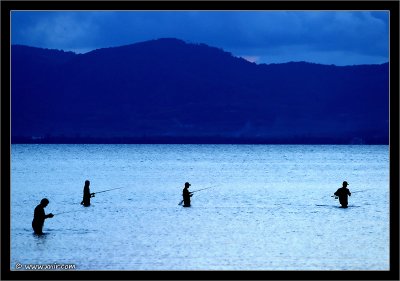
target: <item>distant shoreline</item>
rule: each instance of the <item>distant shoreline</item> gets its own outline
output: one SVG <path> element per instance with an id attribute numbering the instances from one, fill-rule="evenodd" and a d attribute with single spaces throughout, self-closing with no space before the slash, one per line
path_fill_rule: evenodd
<path id="1" fill-rule="evenodd" d="M 290 138 L 240 137 L 199 137 L 171 137 L 167 136 L 155 137 L 106 137 L 102 138 L 96 137 L 11 137 L 11 144 L 273 144 L 280 145 L 278 144 L 294 145 L 299 144 L 303 145 L 307 144 L 314 145 L 389 145 L 389 143 L 386 139 L 378 138 L 363 139 L 355 137 L 344 137 L 335 139 L 320 137 L 304 137 Z"/>

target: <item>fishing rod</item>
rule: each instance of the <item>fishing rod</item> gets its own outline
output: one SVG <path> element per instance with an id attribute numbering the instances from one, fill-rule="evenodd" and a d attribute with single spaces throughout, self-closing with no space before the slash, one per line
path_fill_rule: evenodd
<path id="1" fill-rule="evenodd" d="M 197 192 L 203 190 L 208 189 L 213 187 L 208 187 L 206 188 L 205 188 L 197 190 L 190 192 L 191 193 Z"/>
<path id="2" fill-rule="evenodd" d="M 123 188 L 124 187 L 120 187 L 119 188 L 115 188 L 99 191 L 97 192 L 93 192 L 93 194 L 96 194 L 105 192 L 109 191 Z"/>
<path id="3" fill-rule="evenodd" d="M 117 187 L 119 188 L 114 188 L 100 191 L 96 192 L 90 193 L 90 197 L 95 197 L 95 194 L 100 193 L 106 192 L 118 189 L 125 188 L 123 187 Z M 80 204 L 82 205 L 84 204 L 84 200 L 82 200 Z"/>
<path id="4" fill-rule="evenodd" d="M 361 190 L 350 192 L 353 193 L 364 192 L 365 191 L 372 190 L 372 187 L 371 189 Z"/>
<path id="5" fill-rule="evenodd" d="M 68 211 L 52 214 L 55 215 L 53 216 L 67 213 L 78 212 L 83 210 L 74 210 L 72 211 Z"/>

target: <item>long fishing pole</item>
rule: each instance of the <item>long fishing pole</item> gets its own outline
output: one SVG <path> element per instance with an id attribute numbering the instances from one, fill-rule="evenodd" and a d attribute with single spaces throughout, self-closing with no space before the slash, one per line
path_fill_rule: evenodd
<path id="1" fill-rule="evenodd" d="M 93 193 L 96 194 L 101 193 L 109 191 L 123 188 L 124 187 L 120 187 L 118 188 L 114 188 L 100 191 L 96 192 Z"/>
<path id="2" fill-rule="evenodd" d="M 193 191 L 191 193 L 197 192 L 203 190 L 208 189 L 213 187 L 208 187 L 206 188 L 205 188 Z"/>
<path id="3" fill-rule="evenodd" d="M 372 188 L 370 189 L 362 190 L 354 191 L 350 192 L 353 193 L 364 192 L 365 191 L 372 190 Z"/>
<path id="4" fill-rule="evenodd" d="M 83 210 L 74 210 L 72 211 L 68 211 L 52 214 L 55 215 L 53 216 L 67 213 L 78 212 Z"/>
<path id="5" fill-rule="evenodd" d="M 123 187 L 117 187 L 119 188 L 114 188 L 100 191 L 96 192 L 90 193 L 90 197 L 94 197 L 96 195 L 94 194 L 106 192 L 118 189 L 125 188 Z M 81 204 L 85 204 L 84 203 L 83 199 L 80 204 L 83 205 Z"/>

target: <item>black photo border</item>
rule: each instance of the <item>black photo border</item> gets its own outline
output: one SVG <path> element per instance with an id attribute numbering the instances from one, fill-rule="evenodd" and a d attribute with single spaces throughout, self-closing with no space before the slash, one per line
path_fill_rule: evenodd
<path id="1" fill-rule="evenodd" d="M 1 136 L 1 225 L 1 279 L 6 280 L 150 280 L 399 280 L 399 115 L 399 1 L 385 0 L 381 1 L 1 1 Z M 119 271 L 39 271 L 31 272 L 10 270 L 10 217 L 11 153 L 10 86 L 10 14 L 11 10 L 386 10 L 390 11 L 390 134 L 389 138 L 390 158 L 390 271 L 261 271 L 257 270 L 241 271 L 206 271 L 127 271 L 123 270 Z"/>

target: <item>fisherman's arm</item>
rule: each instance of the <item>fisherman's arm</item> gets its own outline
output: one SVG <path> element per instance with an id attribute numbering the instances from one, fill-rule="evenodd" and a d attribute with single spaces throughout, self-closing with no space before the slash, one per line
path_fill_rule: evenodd
<path id="1" fill-rule="evenodd" d="M 51 217 L 55 216 L 51 213 L 48 214 L 44 216 L 45 218 L 45 219 L 49 218 L 53 218 Z"/>

